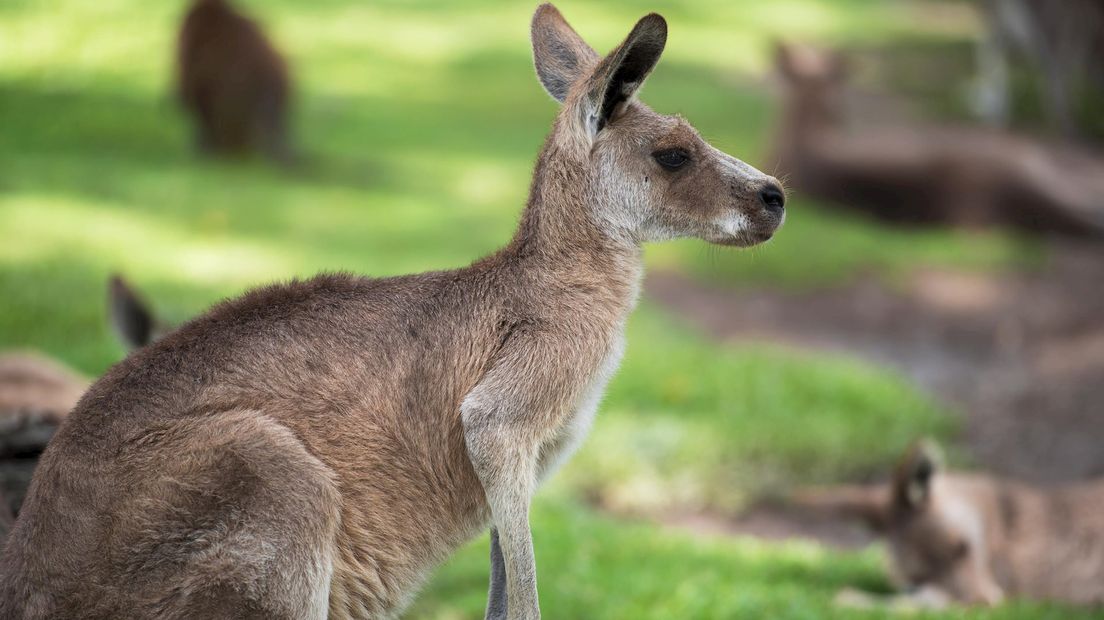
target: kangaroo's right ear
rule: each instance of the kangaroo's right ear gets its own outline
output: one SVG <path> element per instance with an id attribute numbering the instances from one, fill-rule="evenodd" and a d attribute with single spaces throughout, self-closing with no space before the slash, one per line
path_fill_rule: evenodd
<path id="1" fill-rule="evenodd" d="M 667 36 L 667 23 L 661 15 L 651 13 L 638 21 L 623 42 L 601 61 L 589 78 L 583 122 L 592 137 L 605 127 L 633 97 L 657 63 L 665 47 Z"/>
<path id="2" fill-rule="evenodd" d="M 929 440 L 922 440 L 915 443 L 907 452 L 895 471 L 893 483 L 893 501 L 898 508 L 906 510 L 920 510 L 930 503 L 933 480 L 938 470 L 942 459 L 937 446 Z"/>
<path id="3" fill-rule="evenodd" d="M 588 74 L 599 61 L 599 56 L 572 28 L 553 5 L 547 3 L 541 5 L 534 14 L 531 25 L 531 38 L 535 67 L 539 78 L 546 91 L 561 104 L 565 99 L 573 83 L 583 76 Z"/>
<path id="4" fill-rule="evenodd" d="M 109 280 L 109 319 L 119 338 L 130 351 L 139 348 L 153 341 L 155 334 L 155 319 L 145 303 L 120 275 L 113 275 Z"/>

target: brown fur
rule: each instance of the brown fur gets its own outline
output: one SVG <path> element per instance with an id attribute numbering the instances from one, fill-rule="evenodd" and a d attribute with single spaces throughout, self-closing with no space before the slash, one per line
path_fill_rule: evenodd
<path id="1" fill-rule="evenodd" d="M 705 144 L 684 120 L 659 115 L 631 98 L 663 50 L 667 26 L 657 14 L 643 18 L 622 45 L 602 60 L 577 36 L 553 7 L 544 4 L 533 18 L 534 52 L 541 81 L 564 105 L 538 159 L 527 204 L 515 237 L 504 249 L 463 269 L 384 279 L 331 275 L 259 289 L 216 308 L 119 364 L 91 388 L 47 449 L 0 566 L 0 616 L 19 618 L 74 616 L 97 618 L 163 617 L 376 618 L 398 615 L 429 571 L 461 544 L 493 524 L 490 617 L 539 617 L 528 505 L 539 483 L 581 439 L 622 350 L 624 323 L 636 300 L 642 268 L 640 243 L 652 239 L 691 235 L 730 245 L 749 245 L 768 239 L 783 219 L 776 181 Z M 684 149 L 691 159 L 674 171 L 662 168 L 652 154 L 670 148 Z"/>
<path id="2" fill-rule="evenodd" d="M 42 451 L 60 423 L 76 403 L 89 384 L 86 378 L 59 363 L 34 353 L 26 352 L 0 353 L 0 514 L 17 514 L 29 486 L 37 457 Z M 4 539 L 8 528 L 0 522 L 0 542 Z"/>
<path id="3" fill-rule="evenodd" d="M 776 61 L 787 88 L 782 124 L 777 135 L 773 159 L 798 191 L 890 221 L 915 224 L 951 224 L 971 227 L 1001 225 L 1042 233 L 1104 237 L 1104 162 L 1077 150 L 1053 146 L 1004 132 L 966 127 L 845 127 L 842 117 L 841 100 L 846 67 L 838 54 L 793 45 L 780 45 Z"/>
<path id="4" fill-rule="evenodd" d="M 911 593 L 909 597 L 920 605 L 938 606 L 945 603 L 992 604 L 1007 598 L 1045 599 L 1084 605 L 1104 605 L 1104 499 L 1104 481 L 1086 482 L 1063 487 L 1046 489 L 981 474 L 940 473 L 933 449 L 922 444 L 906 453 L 889 484 L 798 493 L 796 502 L 809 508 L 830 511 L 862 519 L 887 537 L 891 571 L 896 582 Z"/>
<path id="5" fill-rule="evenodd" d="M 88 378 L 58 362 L 32 352 L 0 352 L 0 542 L 5 539 L 7 528 L 2 523 L 5 510 L 13 515 L 19 512 L 38 458 L 64 418 L 76 404 L 89 385 Z M 143 346 L 166 329 L 154 327 L 156 323 L 147 307 L 121 277 L 113 276 L 109 283 L 109 318 L 119 327 L 125 343 L 131 349 Z"/>
<path id="6" fill-rule="evenodd" d="M 290 80 L 286 63 L 255 22 L 236 11 L 227 0 L 196 0 L 184 19 L 179 36 L 177 53 L 178 73 L 178 97 L 195 124 L 197 146 L 201 151 L 225 155 L 239 155 L 257 148 L 278 161 L 289 162 L 291 157 L 287 137 Z"/>

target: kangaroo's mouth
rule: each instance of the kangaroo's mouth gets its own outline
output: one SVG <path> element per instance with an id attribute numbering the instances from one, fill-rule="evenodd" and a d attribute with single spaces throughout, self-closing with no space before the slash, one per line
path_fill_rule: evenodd
<path id="1" fill-rule="evenodd" d="M 769 241 L 781 226 L 785 217 L 769 218 L 765 221 L 752 220 L 743 215 L 739 215 L 718 223 L 718 229 L 715 234 L 705 240 L 716 245 L 734 247 L 751 247 Z"/>

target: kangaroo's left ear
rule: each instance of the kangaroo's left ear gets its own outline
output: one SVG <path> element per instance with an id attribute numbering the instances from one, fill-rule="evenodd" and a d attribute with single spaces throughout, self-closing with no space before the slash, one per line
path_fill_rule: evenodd
<path id="1" fill-rule="evenodd" d="M 156 325 L 154 317 L 147 305 L 125 280 L 120 275 L 114 275 L 109 279 L 108 304 L 109 319 L 119 338 L 129 351 L 144 346 L 156 338 Z"/>
<path id="2" fill-rule="evenodd" d="M 531 25 L 531 39 L 535 66 L 539 79 L 549 94 L 561 103 L 565 100 L 572 85 L 590 72 L 599 61 L 598 55 L 572 28 L 557 9 L 551 4 L 546 3 L 541 5 L 534 14 Z"/>
<path id="3" fill-rule="evenodd" d="M 624 104 L 630 100 L 659 60 L 665 46 L 667 35 L 667 24 L 662 16 L 652 13 L 639 20 L 623 43 L 601 61 L 589 78 L 586 99 L 584 106 L 584 123 L 591 136 L 597 135 L 623 108 Z"/>

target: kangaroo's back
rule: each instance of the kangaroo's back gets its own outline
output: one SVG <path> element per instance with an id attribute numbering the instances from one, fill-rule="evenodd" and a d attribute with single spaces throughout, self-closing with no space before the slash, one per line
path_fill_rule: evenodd
<path id="1" fill-rule="evenodd" d="M 290 77 L 285 61 L 255 22 L 236 10 L 225 0 L 197 0 L 184 18 L 178 38 L 178 96 L 195 121 L 197 146 L 204 151 L 226 154 L 239 154 L 257 147 L 278 160 L 290 157 L 286 126 L 290 92 Z"/>

